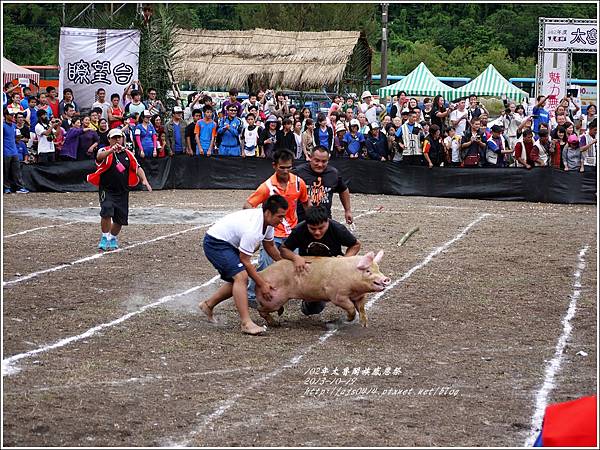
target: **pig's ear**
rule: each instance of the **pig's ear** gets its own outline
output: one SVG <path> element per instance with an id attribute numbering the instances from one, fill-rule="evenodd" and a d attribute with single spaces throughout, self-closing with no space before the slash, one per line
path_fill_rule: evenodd
<path id="1" fill-rule="evenodd" d="M 374 260 L 374 261 L 378 265 L 381 260 L 384 254 L 384 251 L 382 250 L 380 250 L 375 257 Z"/>
<path id="2" fill-rule="evenodd" d="M 374 256 L 374 252 L 369 252 L 360 259 L 357 265 L 357 268 L 361 270 L 365 270 L 370 267 L 373 261 Z"/>

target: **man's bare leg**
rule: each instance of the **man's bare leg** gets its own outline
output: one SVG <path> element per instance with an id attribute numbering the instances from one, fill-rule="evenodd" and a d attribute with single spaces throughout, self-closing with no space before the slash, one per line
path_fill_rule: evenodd
<path id="1" fill-rule="evenodd" d="M 243 332 L 247 334 L 256 335 L 266 331 L 266 328 L 259 326 L 253 322 L 249 314 L 247 286 L 248 282 L 248 276 L 246 271 L 242 271 L 234 276 L 233 291 L 233 295 L 236 307 L 240 316 L 242 333 Z"/>
<path id="2" fill-rule="evenodd" d="M 222 286 L 208 299 L 204 301 L 200 302 L 199 307 L 201 311 L 205 314 L 210 322 L 215 323 L 217 322 L 213 315 L 213 308 L 218 304 L 227 299 L 231 298 L 233 294 L 233 283 L 227 282 Z"/>

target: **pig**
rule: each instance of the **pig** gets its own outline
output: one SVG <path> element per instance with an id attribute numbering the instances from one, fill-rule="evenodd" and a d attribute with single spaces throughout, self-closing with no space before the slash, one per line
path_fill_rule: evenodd
<path id="1" fill-rule="evenodd" d="M 372 251 L 363 256 L 341 257 L 303 257 L 310 263 L 308 272 L 300 274 L 296 272 L 292 261 L 283 259 L 274 263 L 259 273 L 271 286 L 271 300 L 267 301 L 257 291 L 257 310 L 270 326 L 275 324 L 270 312 L 281 310 L 282 306 L 291 299 L 301 299 L 307 301 L 329 301 L 347 311 L 347 321 L 353 321 L 358 310 L 361 325 L 367 328 L 367 317 L 364 309 L 368 292 L 382 292 L 390 283 L 390 279 L 380 272 L 378 265 L 383 256 L 383 251 L 379 251 L 376 257 Z"/>

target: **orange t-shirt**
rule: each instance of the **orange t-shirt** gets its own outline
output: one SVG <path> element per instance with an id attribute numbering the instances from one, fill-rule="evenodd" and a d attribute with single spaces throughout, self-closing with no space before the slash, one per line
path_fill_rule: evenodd
<path id="1" fill-rule="evenodd" d="M 282 191 L 277 181 L 275 174 L 260 185 L 255 192 L 248 197 L 247 202 L 255 207 L 265 202 L 271 195 L 278 194 L 282 196 L 287 200 L 289 205 L 286 214 L 285 218 L 280 225 L 275 228 L 275 237 L 279 237 L 283 238 L 288 237 L 292 229 L 297 225 L 298 221 L 296 210 L 297 206 L 297 202 L 304 203 L 308 201 L 308 196 L 306 184 L 302 179 L 295 175 L 290 173 L 290 177 L 285 191 Z"/>

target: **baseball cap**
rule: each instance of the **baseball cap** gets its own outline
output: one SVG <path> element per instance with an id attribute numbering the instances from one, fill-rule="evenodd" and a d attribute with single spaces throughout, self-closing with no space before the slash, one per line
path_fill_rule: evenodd
<path id="1" fill-rule="evenodd" d="M 182 113 L 183 111 L 181 107 L 179 106 L 174 106 L 173 109 L 173 113 Z"/>
<path id="2" fill-rule="evenodd" d="M 151 117 L 151 114 L 149 110 L 144 110 L 143 113 L 144 116 Z"/>
<path id="3" fill-rule="evenodd" d="M 578 137 L 574 134 L 571 134 L 568 138 L 568 143 L 578 143 L 579 141 Z"/>
<path id="4" fill-rule="evenodd" d="M 370 126 L 371 129 L 377 129 L 381 128 L 379 123 L 376 121 L 375 121 L 371 123 Z"/>
<path id="5" fill-rule="evenodd" d="M 356 126 L 360 127 L 360 121 L 359 123 L 358 119 L 352 119 L 350 122 L 350 126 Z"/>
<path id="6" fill-rule="evenodd" d="M 361 99 L 366 99 L 364 98 L 372 97 L 372 93 L 371 95 L 370 91 L 364 91 L 361 96 Z"/>
<path id="7" fill-rule="evenodd" d="M 123 137 L 123 135 L 122 131 L 118 128 L 113 128 L 115 129 L 111 129 L 108 134 L 108 138 L 119 137 Z"/>

